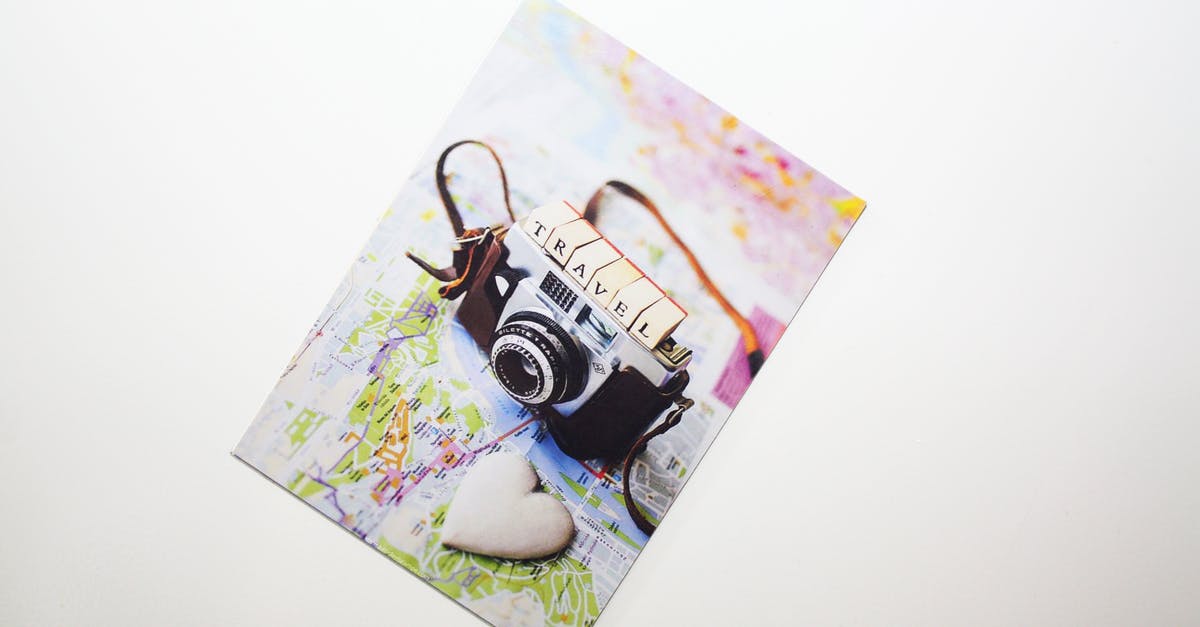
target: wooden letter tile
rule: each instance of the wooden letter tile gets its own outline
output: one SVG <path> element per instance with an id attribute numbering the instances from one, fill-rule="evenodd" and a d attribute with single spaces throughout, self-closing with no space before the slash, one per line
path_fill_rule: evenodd
<path id="1" fill-rule="evenodd" d="M 554 203 L 535 208 L 524 220 L 522 226 L 532 239 L 540 245 L 544 245 L 555 227 L 580 218 L 580 216 L 570 205 L 563 201 Z"/>
<path id="2" fill-rule="evenodd" d="M 619 290 L 608 305 L 607 308 L 622 325 L 627 329 L 633 324 L 639 314 L 655 302 L 664 298 L 664 294 L 649 278 L 643 277 Z"/>
<path id="3" fill-rule="evenodd" d="M 600 239 L 577 248 L 565 265 L 566 272 L 578 283 L 582 286 L 586 286 L 597 270 L 621 258 L 621 253 L 606 240 Z"/>
<path id="4" fill-rule="evenodd" d="M 643 276 L 640 270 L 626 258 L 622 258 L 597 270 L 586 286 L 586 293 L 601 306 L 607 306 L 619 290 Z"/>
<path id="5" fill-rule="evenodd" d="M 587 220 L 577 219 L 554 228 L 543 246 L 544 250 L 560 265 L 564 265 L 576 249 L 601 237 L 599 233 Z"/>
<path id="6" fill-rule="evenodd" d="M 653 349 L 677 327 L 686 317 L 687 313 L 671 299 L 666 297 L 657 301 L 644 310 L 637 318 L 629 329 L 630 333 L 641 343 L 649 349 Z"/>

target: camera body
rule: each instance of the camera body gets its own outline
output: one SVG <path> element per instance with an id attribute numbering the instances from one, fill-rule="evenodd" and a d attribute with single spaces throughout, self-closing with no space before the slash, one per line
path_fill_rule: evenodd
<path id="1" fill-rule="evenodd" d="M 499 298 L 495 326 L 485 346 L 495 377 L 505 392 L 547 421 L 549 431 L 563 451 L 576 458 L 621 457 L 648 425 L 678 397 L 687 383 L 691 350 L 675 342 L 669 335 L 687 314 L 565 202 L 538 208 L 507 231 L 503 239 L 504 254 L 486 280 Z"/>
<path id="2" fill-rule="evenodd" d="M 628 183 L 610 179 L 591 197 L 582 216 L 565 201 L 537 208 L 519 221 L 510 203 L 507 179 L 500 157 L 488 144 L 467 138 L 447 146 L 436 161 L 435 183 L 456 239 L 451 266 L 436 267 L 409 251 L 405 256 L 442 283 L 437 292 L 446 300 L 459 300 L 454 316 L 478 347 L 487 352 L 494 376 L 505 391 L 541 420 L 561 451 L 577 459 L 623 460 L 622 476 L 625 505 L 636 527 L 648 535 L 656 529 L 636 505 L 629 486 L 635 460 L 650 441 L 677 425 L 694 401 L 682 395 L 690 380 L 687 368 L 693 353 L 670 337 L 687 313 L 593 227 L 602 190 L 610 188 L 640 203 L 683 251 L 701 283 L 739 327 L 752 376 L 762 363 L 763 353 L 748 321 L 728 302 L 650 199 Z M 444 164 L 452 151 L 463 145 L 479 145 L 489 152 L 499 168 L 509 222 L 484 228 L 466 228 L 449 188 Z M 649 425 L 673 404 L 675 408 L 652 430 Z"/>

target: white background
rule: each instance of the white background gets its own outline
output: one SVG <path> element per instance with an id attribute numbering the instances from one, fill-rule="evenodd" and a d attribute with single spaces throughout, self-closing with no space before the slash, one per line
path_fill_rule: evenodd
<path id="1" fill-rule="evenodd" d="M 601 619 L 601 624 L 1179 624 L 1200 621 L 1200 277 L 1198 11 L 1184 2 L 809 3 L 572 0 L 569 5 L 869 201 L 870 206 Z M 1 2 L 0 7 L 0 470 L 0 624 L 475 624 L 471 615 L 228 455 L 368 234 L 516 7 L 510 2 Z"/>

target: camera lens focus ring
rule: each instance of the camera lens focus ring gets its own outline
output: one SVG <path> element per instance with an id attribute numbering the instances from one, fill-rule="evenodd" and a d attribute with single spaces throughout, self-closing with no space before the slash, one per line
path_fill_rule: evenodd
<path id="1" fill-rule="evenodd" d="M 518 401 L 531 405 L 553 404 L 567 401 L 577 397 L 583 386 L 585 361 L 571 336 L 549 317 L 534 311 L 519 311 L 509 317 L 493 335 L 490 353 L 491 365 L 496 376 L 503 388 Z"/>

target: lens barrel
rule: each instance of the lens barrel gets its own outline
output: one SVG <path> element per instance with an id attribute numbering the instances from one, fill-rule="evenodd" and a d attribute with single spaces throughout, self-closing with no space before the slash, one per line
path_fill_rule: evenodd
<path id="1" fill-rule="evenodd" d="M 491 337 L 490 362 L 498 381 L 508 394 L 520 402 L 529 405 L 555 404 L 575 399 L 582 391 L 587 365 L 581 350 L 571 336 L 549 316 L 532 310 L 522 310 L 507 318 Z"/>

